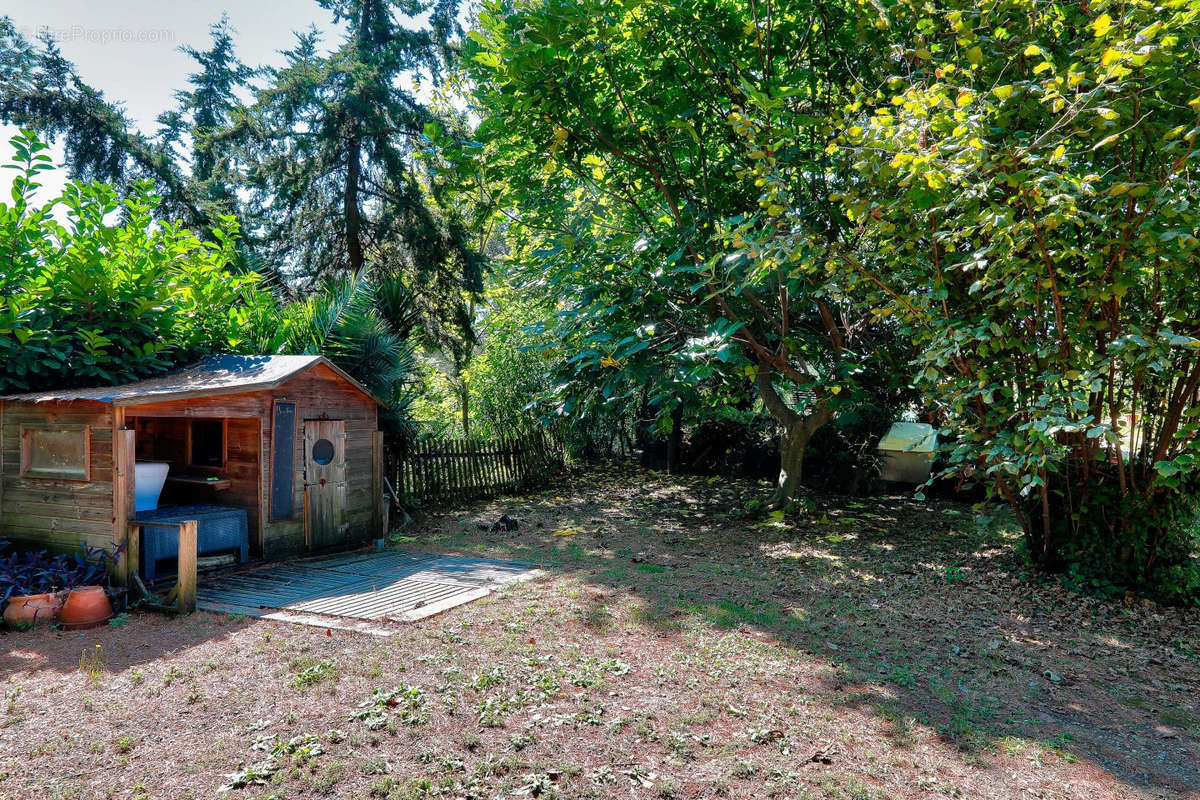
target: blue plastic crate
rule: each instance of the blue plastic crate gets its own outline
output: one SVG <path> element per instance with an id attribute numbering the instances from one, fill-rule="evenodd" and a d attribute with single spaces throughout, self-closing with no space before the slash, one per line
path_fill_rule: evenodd
<path id="1" fill-rule="evenodd" d="M 200 556 L 236 549 L 240 562 L 248 561 L 248 529 L 247 512 L 243 509 L 206 504 L 171 507 L 138 512 L 133 521 L 143 524 L 140 550 L 141 574 L 147 582 L 153 582 L 156 574 L 156 561 L 178 557 L 178 533 L 175 525 L 186 520 L 196 520 L 198 524 L 197 539 L 197 551 Z M 159 527 L 168 523 L 172 527 Z"/>

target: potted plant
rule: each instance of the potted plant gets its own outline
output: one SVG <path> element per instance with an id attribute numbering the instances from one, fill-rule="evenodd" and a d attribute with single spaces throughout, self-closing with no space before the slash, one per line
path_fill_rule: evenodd
<path id="1" fill-rule="evenodd" d="M 61 593 L 53 591 L 47 586 L 44 553 L 18 553 L 14 552 L 0 559 L 0 604 L 4 605 L 3 619 L 10 629 L 25 629 L 41 624 L 49 624 L 56 620 L 58 612 L 66 597 Z M 9 543 L 4 542 L 0 548 L 5 549 Z"/>
<path id="2" fill-rule="evenodd" d="M 109 583 L 110 567 L 117 554 L 103 549 L 89 547 L 78 553 L 50 556 L 44 551 L 16 552 L 0 558 L 0 602 L 5 604 L 3 618 L 10 628 L 21 629 L 54 622 L 61 618 L 65 627 L 87 627 L 101 623 L 111 616 L 112 608 L 106 593 Z"/>

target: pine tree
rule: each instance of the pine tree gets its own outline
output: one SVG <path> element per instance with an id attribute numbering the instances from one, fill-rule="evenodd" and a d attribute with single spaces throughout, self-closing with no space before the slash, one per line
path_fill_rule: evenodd
<path id="1" fill-rule="evenodd" d="M 137 179 L 154 179 L 157 193 L 162 197 L 159 213 L 203 230 L 213 227 L 194 194 L 187 174 L 180 168 L 168 147 L 141 134 L 119 105 L 108 100 L 102 92 L 83 82 L 48 32 L 41 32 L 36 46 L 21 35 L 9 17 L 0 17 L 0 118 L 2 122 L 36 129 L 43 138 L 62 142 L 69 174 L 78 179 L 106 181 L 128 191 Z"/>
<path id="2" fill-rule="evenodd" d="M 210 27 L 211 45 L 207 51 L 185 46 L 180 49 L 197 62 L 199 70 L 189 75 L 189 88 L 175 93 L 179 108 L 160 115 L 159 141 L 177 153 L 187 139 L 190 146 L 181 158 L 189 162 L 191 179 L 197 193 L 218 211 L 231 214 L 236 208 L 236 184 L 239 177 L 232 172 L 233 147 L 225 135 L 234 119 L 244 107 L 237 93 L 246 87 L 257 72 L 236 58 L 233 36 L 234 32 L 226 14 Z"/>
<path id="3" fill-rule="evenodd" d="M 405 84 L 423 76 L 436 77 L 443 68 L 448 37 L 454 33 L 456 4 L 409 3 L 402 6 L 390 0 L 323 0 L 322 4 L 348 29 L 342 44 L 329 56 L 319 53 L 319 35 L 314 29 L 297 35 L 296 45 L 285 53 L 286 65 L 272 72 L 247 123 L 247 153 L 256 209 L 264 221 L 263 240 L 273 243 L 274 255 L 302 283 L 333 275 L 359 272 L 368 267 L 425 284 L 431 275 L 479 290 L 479 261 L 459 227 L 439 210 L 427 191 L 416 154 L 426 127 L 435 117 Z M 396 14 L 402 11 L 409 19 L 430 15 L 427 28 L 409 28 L 397 23 Z"/>

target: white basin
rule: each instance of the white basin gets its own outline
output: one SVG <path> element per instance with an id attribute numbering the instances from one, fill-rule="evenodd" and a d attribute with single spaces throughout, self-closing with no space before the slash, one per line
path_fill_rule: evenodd
<path id="1" fill-rule="evenodd" d="M 135 462 L 135 511 L 155 510 L 169 470 L 169 464 L 165 462 Z"/>

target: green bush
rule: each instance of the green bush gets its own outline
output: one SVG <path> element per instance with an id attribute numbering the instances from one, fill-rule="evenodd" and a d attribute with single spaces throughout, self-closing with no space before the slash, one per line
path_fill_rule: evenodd
<path id="1" fill-rule="evenodd" d="M 231 220 L 213 232 L 211 241 L 153 215 L 158 202 L 149 183 L 137 183 L 128 197 L 119 198 L 115 189 L 102 183 L 70 182 L 60 196 L 39 207 L 31 203 L 41 175 L 52 168 L 46 146 L 27 130 L 10 140 L 15 153 L 11 203 L 0 203 L 0 298 L 0 392 L 114 384 L 144 378 L 208 353 L 238 351 L 248 346 L 240 331 L 257 307 L 274 304 L 271 296 L 260 290 L 257 276 L 232 274 L 227 267 L 233 259 L 236 229 Z"/>
<path id="2" fill-rule="evenodd" d="M 876 27 L 894 32 L 893 75 L 862 94 L 839 148 L 856 161 L 859 180 L 846 187 L 848 213 L 874 247 L 839 264 L 876 303 L 878 316 L 897 322 L 918 347 L 918 385 L 938 406 L 956 439 L 950 457 L 954 470 L 981 480 L 1013 507 L 1023 527 L 1029 556 L 1045 570 L 1065 570 L 1090 584 L 1126 587 L 1173 601 L 1199 600 L 1193 501 L 1200 479 L 1200 284 L 1196 279 L 1200 221 L 1200 76 L 1194 57 L 1200 41 L 1197 0 L 1088 4 L 950 0 L 933 13 L 927 3 L 905 0 L 877 13 Z"/>

